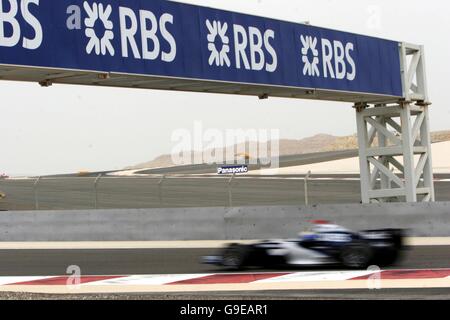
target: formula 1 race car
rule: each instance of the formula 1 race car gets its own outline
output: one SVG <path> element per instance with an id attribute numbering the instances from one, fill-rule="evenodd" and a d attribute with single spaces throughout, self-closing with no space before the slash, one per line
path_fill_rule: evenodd
<path id="1" fill-rule="evenodd" d="M 300 235 L 298 239 L 286 240 L 266 240 L 251 244 L 230 244 L 218 256 L 207 256 L 202 258 L 202 263 L 211 264 L 224 267 L 228 269 L 239 270 L 249 267 L 258 267 L 269 268 L 289 266 L 299 267 L 310 266 L 334 265 L 354 269 L 364 269 L 371 265 L 386 266 L 394 264 L 399 258 L 404 247 L 404 231 L 400 229 L 389 229 L 354 232 L 336 225 L 330 224 L 325 221 L 316 221 L 311 233 Z"/>

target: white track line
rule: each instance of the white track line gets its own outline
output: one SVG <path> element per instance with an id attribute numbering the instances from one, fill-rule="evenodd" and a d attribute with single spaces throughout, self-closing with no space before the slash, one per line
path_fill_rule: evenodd
<path id="1" fill-rule="evenodd" d="M 107 280 L 97 281 L 90 283 L 83 284 L 83 286 L 102 285 L 116 285 L 120 286 L 137 285 L 165 285 L 169 283 L 187 280 L 191 280 L 208 276 L 212 275 L 214 274 L 181 274 L 177 275 L 140 275 L 130 276 L 119 278 Z"/>
<path id="2" fill-rule="evenodd" d="M 235 241 L 139 241 L 111 242 L 106 241 L 86 242 L 0 242 L 0 250 L 5 250 L 14 249 L 12 250 L 26 249 L 30 250 L 37 249 L 41 250 L 64 249 L 179 249 L 220 248 L 230 243 L 251 243 L 256 241 L 247 241 L 237 240 Z"/>
<path id="3" fill-rule="evenodd" d="M 337 271 L 333 272 L 297 272 L 279 277 L 275 277 L 267 279 L 257 281 L 254 283 L 269 283 L 288 282 L 292 283 L 301 282 L 311 282 L 334 281 L 342 281 L 358 277 L 367 276 L 376 273 L 376 271 Z"/>
<path id="4" fill-rule="evenodd" d="M 65 250 L 76 249 L 97 249 L 101 250 L 112 249 L 212 249 L 221 248 L 230 243 L 242 243 L 247 244 L 255 242 L 259 240 L 231 240 L 229 241 L 143 241 L 109 242 L 107 241 L 103 242 L 99 241 L 95 242 L 0 242 L 0 250 L 54 250 L 61 249 Z M 407 245 L 414 246 L 450 246 L 450 237 L 418 238 L 413 237 L 406 240 Z"/>
<path id="5" fill-rule="evenodd" d="M 450 246 L 450 237 L 410 237 L 412 238 L 407 238 L 406 241 L 407 245 L 412 246 Z"/>
<path id="6" fill-rule="evenodd" d="M 1 276 L 0 279 L 0 286 L 2 286 L 13 283 L 25 282 L 41 280 L 46 279 L 55 278 L 51 276 L 42 277 L 44 276 L 12 276 L 14 277 Z"/>

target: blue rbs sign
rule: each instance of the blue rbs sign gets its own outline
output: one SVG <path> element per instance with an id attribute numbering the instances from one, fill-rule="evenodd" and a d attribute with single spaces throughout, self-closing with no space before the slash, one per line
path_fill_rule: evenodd
<path id="1" fill-rule="evenodd" d="M 402 97 L 402 90 L 398 42 L 320 28 L 161 0 L 56 0 L 0 0 L 0 64 L 109 72 L 231 82 L 312 89 L 332 90 Z"/>

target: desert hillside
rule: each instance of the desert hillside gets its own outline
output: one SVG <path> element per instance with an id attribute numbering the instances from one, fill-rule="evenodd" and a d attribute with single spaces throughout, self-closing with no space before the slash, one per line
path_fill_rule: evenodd
<path id="1" fill-rule="evenodd" d="M 280 156 L 286 155 L 305 154 L 310 153 L 355 149 L 357 148 L 357 139 L 356 135 L 339 137 L 325 134 L 319 134 L 317 135 L 299 140 L 295 140 L 283 139 L 279 141 Z M 151 161 L 143 163 L 127 168 L 128 169 L 152 168 L 173 166 L 172 158 L 170 154 L 166 154 L 158 157 Z M 433 142 L 437 142 L 450 141 L 450 131 L 438 131 L 431 134 Z M 238 150 L 241 146 L 236 145 L 233 149 Z M 191 155 L 194 156 L 195 152 L 191 151 Z M 247 146 L 246 150 L 249 150 L 247 143 Z"/>

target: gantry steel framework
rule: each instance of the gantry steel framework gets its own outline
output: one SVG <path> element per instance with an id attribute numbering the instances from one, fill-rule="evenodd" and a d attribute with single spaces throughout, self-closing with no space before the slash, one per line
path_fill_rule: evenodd
<path id="1" fill-rule="evenodd" d="M 363 102 L 355 104 L 359 146 L 362 203 L 402 201 L 411 202 L 427 202 L 435 200 L 429 122 L 429 108 L 431 104 L 428 96 L 424 47 L 410 44 L 402 43 L 399 48 L 400 56 L 404 99 L 388 103 L 367 103 Z"/>

